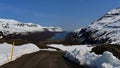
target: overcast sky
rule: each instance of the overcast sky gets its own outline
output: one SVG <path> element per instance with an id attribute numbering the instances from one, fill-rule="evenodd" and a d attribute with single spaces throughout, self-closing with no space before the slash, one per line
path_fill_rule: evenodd
<path id="1" fill-rule="evenodd" d="M 120 0 L 0 0 L 0 18 L 14 19 L 23 22 L 30 22 L 40 24 L 42 26 L 57 26 L 63 28 L 65 30 L 69 31 L 77 29 L 81 27 L 82 27 L 86 26 L 90 24 L 95 20 L 101 17 L 102 16 L 111 9 L 120 7 Z"/>

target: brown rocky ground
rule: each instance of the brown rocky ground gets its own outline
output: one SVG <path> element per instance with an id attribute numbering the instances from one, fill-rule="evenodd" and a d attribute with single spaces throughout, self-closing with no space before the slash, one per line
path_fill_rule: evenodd
<path id="1" fill-rule="evenodd" d="M 91 52 L 95 52 L 97 54 L 103 54 L 104 51 L 108 51 L 113 53 L 113 55 L 120 59 L 120 45 L 114 44 L 101 44 L 99 45 L 94 45 L 97 46 L 93 48 Z"/>

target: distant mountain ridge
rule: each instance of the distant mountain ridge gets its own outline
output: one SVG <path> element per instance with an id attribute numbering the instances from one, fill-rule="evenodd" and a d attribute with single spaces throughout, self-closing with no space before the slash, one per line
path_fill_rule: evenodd
<path id="1" fill-rule="evenodd" d="M 92 24 L 86 27 L 82 28 L 79 28 L 81 29 L 75 31 L 71 36 L 72 37 L 70 37 L 72 41 L 78 44 L 102 44 L 100 43 L 104 44 L 103 43 L 107 44 L 105 43 L 114 44 L 120 44 L 120 8 L 115 8 L 117 9 L 113 9 L 111 10 L 102 17 L 93 22 Z"/>
<path id="2" fill-rule="evenodd" d="M 16 33 L 20 33 L 31 32 L 42 32 L 46 31 L 53 32 L 61 32 L 64 30 L 58 27 L 43 27 L 37 24 L 29 23 L 24 23 L 11 19 L 0 19 L 0 31 L 3 32 L 4 36 L 5 35 Z"/>

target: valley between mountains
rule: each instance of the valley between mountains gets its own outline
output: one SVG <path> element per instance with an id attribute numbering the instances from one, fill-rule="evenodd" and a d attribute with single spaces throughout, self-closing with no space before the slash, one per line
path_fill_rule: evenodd
<path id="1" fill-rule="evenodd" d="M 21 22 L 11 19 L 0 19 L 0 68 L 120 68 L 120 8 L 115 8 L 117 9 L 113 9 L 108 12 L 100 18 L 94 21 L 92 24 L 74 31 L 70 32 L 64 31 L 62 28 L 58 27 L 45 27 L 38 25 L 40 24 L 26 23 Z M 13 61 L 11 63 L 10 60 L 11 50 L 13 41 L 15 42 L 14 51 Z"/>

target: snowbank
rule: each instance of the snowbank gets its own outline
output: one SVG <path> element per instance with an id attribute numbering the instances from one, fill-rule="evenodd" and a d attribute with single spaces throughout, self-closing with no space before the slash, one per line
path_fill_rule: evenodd
<path id="1" fill-rule="evenodd" d="M 36 45 L 29 43 L 30 44 L 26 44 L 19 46 L 15 46 L 14 50 L 14 54 L 13 59 L 14 60 L 19 57 L 25 54 L 27 54 L 35 52 L 40 50 Z M 4 44 L 0 44 L 0 65 L 2 65 L 9 62 L 10 61 L 11 49 L 12 48 L 11 44 L 3 43 Z"/>
<path id="2" fill-rule="evenodd" d="M 81 54 L 83 53 L 79 50 L 76 49 L 72 51 L 65 54 L 65 57 L 70 60 L 81 65 L 86 65 L 90 68 L 120 68 L 120 60 L 118 59 L 114 56 L 113 55 L 113 54 L 107 51 L 102 54 L 104 55 L 97 55 L 94 53 L 86 52 L 85 54 Z"/>
<path id="3" fill-rule="evenodd" d="M 114 56 L 113 55 L 112 53 L 107 51 L 102 54 L 104 55 L 96 55 L 93 51 L 92 53 L 90 52 L 93 47 L 89 45 L 77 45 L 69 46 L 65 46 L 61 44 L 57 45 L 59 44 L 50 44 L 46 46 L 50 46 L 53 47 L 58 48 L 64 51 L 68 51 L 67 52 L 64 56 L 65 57 L 69 60 L 73 62 L 77 63 L 81 65 L 87 65 L 88 67 L 89 68 L 120 68 L 120 60 L 118 59 Z"/>
<path id="4" fill-rule="evenodd" d="M 14 52 L 13 61 L 23 55 L 26 54 L 32 53 L 40 50 L 49 51 L 58 51 L 55 49 L 50 48 L 46 49 L 42 49 L 38 48 L 35 44 L 29 43 L 30 44 L 26 44 L 17 46 L 14 47 Z M 4 44 L 0 44 L 0 66 L 9 62 L 10 62 L 10 58 L 11 54 L 12 45 L 7 43 L 2 43 Z"/>

